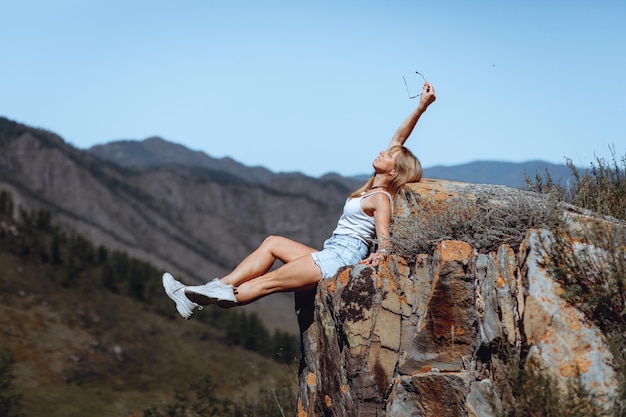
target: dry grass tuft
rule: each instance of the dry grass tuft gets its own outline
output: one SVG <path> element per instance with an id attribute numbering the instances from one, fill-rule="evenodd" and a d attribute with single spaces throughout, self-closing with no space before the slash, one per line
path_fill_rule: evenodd
<path id="1" fill-rule="evenodd" d="M 432 253 L 437 245 L 443 240 L 457 240 L 466 242 L 482 253 L 493 251 L 503 244 L 507 244 L 514 248 L 519 246 L 529 228 L 545 226 L 548 222 L 550 213 L 550 199 L 526 192 L 502 187 L 469 187 L 465 194 L 442 201 L 423 199 L 416 195 L 406 195 L 410 202 L 412 215 L 394 218 L 392 226 L 392 242 L 394 253 L 410 258 L 420 253 Z"/>

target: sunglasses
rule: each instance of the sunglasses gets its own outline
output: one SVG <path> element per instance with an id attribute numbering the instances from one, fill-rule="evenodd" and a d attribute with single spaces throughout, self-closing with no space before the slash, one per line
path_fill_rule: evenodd
<path id="1" fill-rule="evenodd" d="M 410 99 L 413 99 L 419 97 L 421 94 L 421 92 L 415 95 L 411 95 L 411 94 L 409 90 L 407 82 L 405 77 L 403 75 L 403 78 L 407 92 L 408 95 Z M 427 82 L 424 76 L 424 75 L 417 71 L 415 71 L 416 75 L 417 73 L 423 80 L 425 84 Z"/>

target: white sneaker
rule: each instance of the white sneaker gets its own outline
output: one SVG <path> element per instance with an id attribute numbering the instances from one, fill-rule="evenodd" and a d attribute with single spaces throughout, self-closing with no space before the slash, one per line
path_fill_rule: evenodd
<path id="1" fill-rule="evenodd" d="M 162 277 L 163 286 L 168 297 L 174 301 L 176 305 L 176 309 L 183 318 L 188 319 L 190 318 L 196 308 L 201 310 L 202 306 L 193 302 L 186 297 L 184 289 L 187 288 L 182 283 L 174 279 L 172 275 L 166 272 Z"/>
<path id="2" fill-rule="evenodd" d="M 233 303 L 237 302 L 234 292 L 235 288 L 231 285 L 223 283 L 220 279 L 216 278 L 206 284 L 197 286 L 186 286 L 184 292 L 188 299 L 200 305 L 216 304 Z"/>

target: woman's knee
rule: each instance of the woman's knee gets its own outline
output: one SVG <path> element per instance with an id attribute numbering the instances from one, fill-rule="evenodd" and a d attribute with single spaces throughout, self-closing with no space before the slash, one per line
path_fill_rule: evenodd
<path id="1" fill-rule="evenodd" d="M 273 235 L 269 235 L 263 241 L 261 246 L 264 246 L 271 249 L 271 248 L 275 248 L 279 247 L 289 240 L 281 236 Z"/>
<path id="2" fill-rule="evenodd" d="M 264 241 L 261 246 L 263 250 L 272 254 L 271 255 L 285 263 L 289 262 L 315 251 L 314 249 L 291 239 L 282 236 L 270 235 Z"/>

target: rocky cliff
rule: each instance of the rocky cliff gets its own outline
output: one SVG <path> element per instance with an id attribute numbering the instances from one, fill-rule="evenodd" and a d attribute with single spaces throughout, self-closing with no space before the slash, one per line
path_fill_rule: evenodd
<path id="1" fill-rule="evenodd" d="M 522 227 L 520 237 L 477 247 L 460 240 L 440 240 L 432 252 L 390 257 L 377 267 L 357 266 L 340 270 L 334 278 L 323 281 L 315 293 L 297 295 L 303 354 L 299 378 L 298 416 L 462 416 L 497 417 L 510 410 L 515 400 L 511 380 L 514 372 L 522 366 L 532 366 L 565 387 L 574 378 L 595 396 L 600 404 L 608 404 L 617 387 L 611 356 L 601 332 L 587 321 L 582 313 L 561 299 L 562 289 L 542 265 L 548 238 L 546 230 Z M 510 206 L 519 212 L 525 204 L 534 210 L 542 203 L 536 195 L 502 187 L 482 186 L 442 181 L 425 180 L 411 186 L 406 198 L 399 198 L 397 216 L 411 222 L 433 210 L 449 210 L 453 207 L 493 207 L 496 211 Z M 584 222 L 586 217 L 565 209 L 561 214 L 570 221 Z M 477 211 L 483 217 L 489 210 Z"/>

